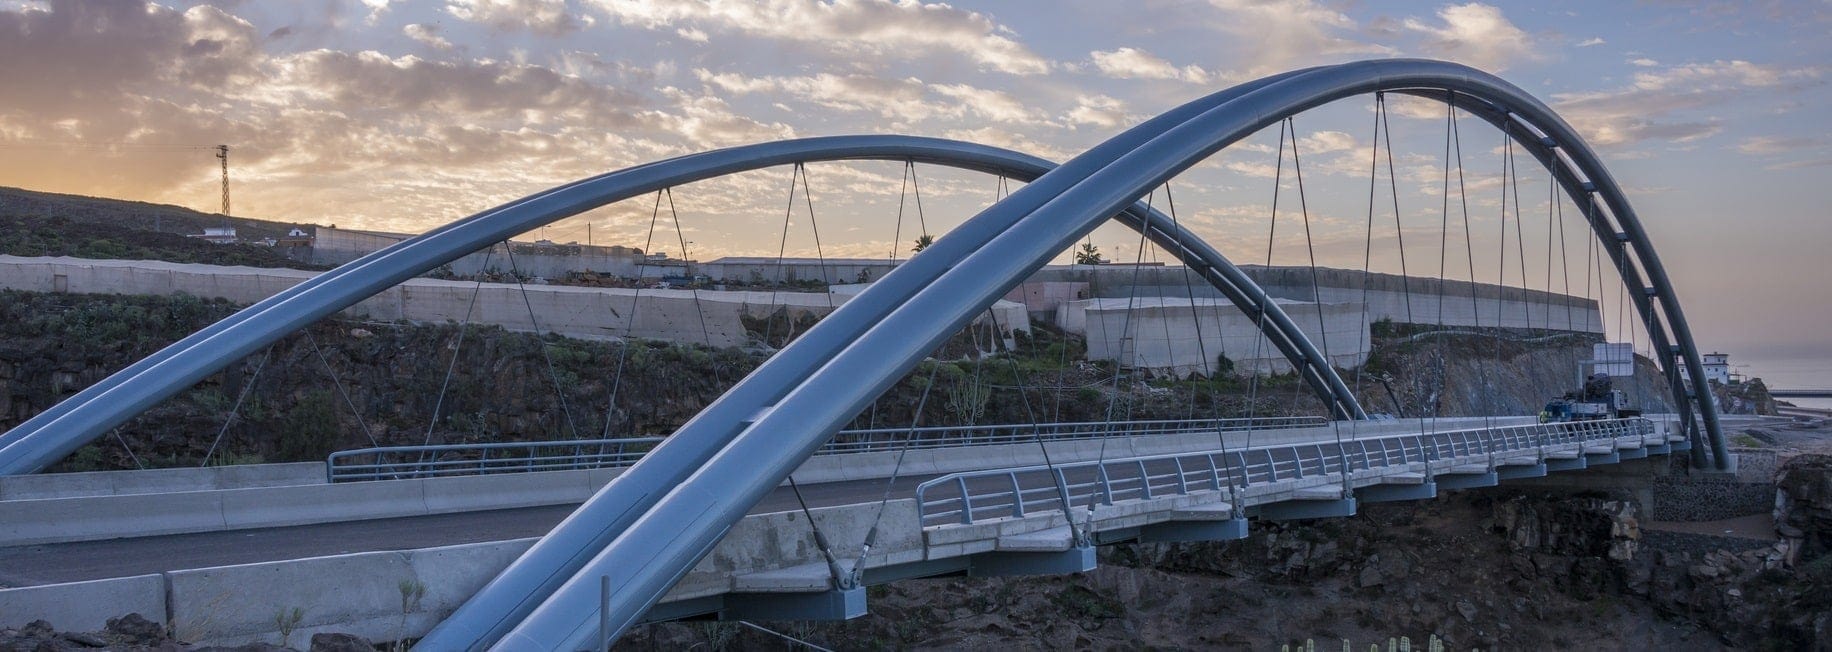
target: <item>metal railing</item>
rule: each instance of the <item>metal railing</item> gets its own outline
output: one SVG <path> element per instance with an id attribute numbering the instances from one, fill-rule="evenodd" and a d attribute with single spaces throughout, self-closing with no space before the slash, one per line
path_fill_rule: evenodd
<path id="1" fill-rule="evenodd" d="M 1520 457 L 1509 453 L 1535 452 L 1541 461 L 1550 447 L 1654 434 L 1652 420 L 1636 419 L 1556 423 L 1407 434 L 1351 440 L 1269 446 L 1249 449 L 1161 455 L 1045 466 L 1036 466 L 955 473 L 920 483 L 915 494 L 922 523 L 926 526 L 952 523 L 969 524 L 985 518 L 1022 517 L 1029 513 L 1063 510 L 1064 503 L 1088 506 L 1211 490 L 1216 491 L 1293 480 L 1409 464 L 1481 460 L 1491 463 L 1499 457 Z"/>
<path id="2" fill-rule="evenodd" d="M 327 481 L 338 482 L 624 467 L 633 464 L 666 438 L 642 437 L 634 438 L 377 447 L 334 452 L 327 459 Z M 1224 419 L 1173 420 L 1114 422 L 1080 422 L 872 429 L 841 431 L 815 454 L 821 455 L 932 448 L 994 445 L 1097 438 L 1199 434 L 1328 426 L 1329 420 L 1319 416 Z"/>

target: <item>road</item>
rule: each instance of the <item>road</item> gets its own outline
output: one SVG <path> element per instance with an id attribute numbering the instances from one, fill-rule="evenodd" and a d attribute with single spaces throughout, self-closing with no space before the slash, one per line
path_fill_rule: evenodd
<path id="1" fill-rule="evenodd" d="M 402 550 L 542 536 L 578 507 L 574 504 L 539 507 L 333 523 L 0 548 L 0 586 L 11 587 L 112 578 L 170 571 L 372 551 Z M 804 485 L 799 487 L 810 508 L 877 501 L 884 496 L 886 480 L 877 479 Z M 751 513 L 772 513 L 800 508 L 792 490 L 782 486 L 754 507 Z M 916 485 L 935 475 L 899 477 L 892 489 L 892 499 L 912 497 Z"/>

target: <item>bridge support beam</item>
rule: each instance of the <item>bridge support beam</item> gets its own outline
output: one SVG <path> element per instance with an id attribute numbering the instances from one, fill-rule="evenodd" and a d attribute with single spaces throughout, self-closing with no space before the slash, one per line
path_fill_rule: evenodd
<path id="1" fill-rule="evenodd" d="M 1232 518 L 1227 520 L 1207 521 L 1172 521 L 1146 525 L 1139 528 L 1138 541 L 1144 543 L 1201 542 L 1214 542 L 1238 540 L 1246 538 L 1249 530 L 1247 520 L 1243 518 Z"/>
<path id="2" fill-rule="evenodd" d="M 1588 466 L 1594 466 L 1619 463 L 1621 459 L 1619 452 L 1613 450 L 1605 453 L 1598 453 L 1586 452 L 1584 458 Z"/>
<path id="3" fill-rule="evenodd" d="M 991 552 L 974 555 L 969 562 L 967 571 L 969 576 L 980 577 L 992 577 L 1026 575 L 1052 575 L 1077 573 L 1093 571 L 1098 565 L 1094 546 L 1075 546 L 1063 551 L 1053 552 Z"/>
<path id="4" fill-rule="evenodd" d="M 1547 463 L 1536 463 L 1528 465 L 1509 465 L 1497 467 L 1496 473 L 1499 480 L 1508 480 L 1544 477 L 1548 475 L 1549 469 Z"/>
<path id="5" fill-rule="evenodd" d="M 1439 475 L 1434 479 L 1439 487 L 1448 490 L 1452 490 L 1491 487 L 1499 485 L 1499 476 L 1497 471 L 1488 471 L 1480 473 L 1463 473 Z"/>
<path id="6" fill-rule="evenodd" d="M 1327 500 L 1301 499 L 1263 505 L 1259 506 L 1257 516 L 1262 519 L 1272 521 L 1282 521 L 1308 519 L 1346 517 L 1355 516 L 1357 509 L 1357 502 L 1354 497 Z"/>
<path id="7" fill-rule="evenodd" d="M 1645 447 L 1639 447 L 1635 448 L 1619 449 L 1617 453 L 1620 460 L 1627 460 L 1642 459 L 1646 458 L 1650 455 L 1650 451 Z"/>
<path id="8" fill-rule="evenodd" d="M 1372 503 L 1423 500 L 1435 498 L 1437 494 L 1437 484 L 1429 479 L 1416 484 L 1380 484 L 1360 488 L 1355 491 L 1355 500 L 1364 503 Z"/>
<path id="9" fill-rule="evenodd" d="M 1546 465 L 1549 471 L 1570 471 L 1583 470 L 1587 468 L 1587 461 L 1585 456 L 1581 455 L 1576 455 L 1569 457 L 1548 457 L 1546 461 Z"/>
<path id="10" fill-rule="evenodd" d="M 866 588 L 862 586 L 849 589 L 837 589 L 816 593 L 732 593 L 725 596 L 720 618 L 724 620 L 773 620 L 840 621 L 861 617 L 867 614 Z"/>

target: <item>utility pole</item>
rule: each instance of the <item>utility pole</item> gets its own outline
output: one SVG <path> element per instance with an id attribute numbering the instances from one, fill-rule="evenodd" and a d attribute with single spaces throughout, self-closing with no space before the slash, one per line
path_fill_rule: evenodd
<path id="1" fill-rule="evenodd" d="M 225 144 L 216 146 L 216 156 L 221 162 L 222 186 L 222 200 L 221 213 L 225 216 L 224 224 L 226 228 L 229 224 L 230 204 L 229 173 L 228 161 L 229 147 Z"/>

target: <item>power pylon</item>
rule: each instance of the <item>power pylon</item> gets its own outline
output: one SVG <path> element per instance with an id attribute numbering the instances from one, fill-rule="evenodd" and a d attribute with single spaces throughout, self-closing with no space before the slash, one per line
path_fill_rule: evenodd
<path id="1" fill-rule="evenodd" d="M 229 148 L 226 144 L 216 146 L 217 156 L 221 162 L 222 186 L 222 201 L 221 212 L 226 218 L 230 213 L 230 197 L 228 160 Z"/>

